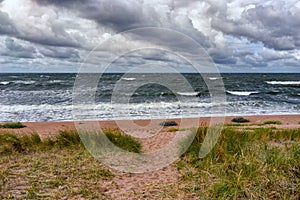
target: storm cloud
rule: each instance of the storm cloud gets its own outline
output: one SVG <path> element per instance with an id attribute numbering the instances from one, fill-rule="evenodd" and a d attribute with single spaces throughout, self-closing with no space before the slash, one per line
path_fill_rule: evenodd
<path id="1" fill-rule="evenodd" d="M 226 34 L 232 35 L 238 37 L 246 37 L 251 41 L 256 42 L 261 41 L 266 47 L 275 49 L 276 50 L 286 50 L 299 49 L 300 45 L 300 14 L 299 16 L 300 6 L 299 9 L 292 11 L 281 7 L 285 5 L 275 4 L 276 5 L 261 6 L 257 6 L 242 12 L 240 18 L 237 20 L 231 19 L 217 18 L 213 18 L 212 27 Z"/>
<path id="2" fill-rule="evenodd" d="M 12 39 L 8 38 L 5 41 L 5 45 L 7 50 L 5 54 L 3 55 L 14 56 L 12 57 L 23 58 L 33 58 L 35 57 L 36 49 L 34 47 L 30 46 L 24 46 L 17 43 Z"/>
<path id="3" fill-rule="evenodd" d="M 15 34 L 17 31 L 12 20 L 10 19 L 8 14 L 4 12 L 1 12 L 0 10 L 0 34 Z"/>
<path id="4" fill-rule="evenodd" d="M 232 0 L 226 1 L 208 0 L 202 1 L 190 0 L 186 1 L 174 0 L 131 0 L 127 1 L 119 0 L 112 1 L 100 0 L 5 0 L 0 3 L 0 31 L 1 55 L 31 59 L 32 63 L 42 61 L 46 65 L 48 60 L 62 66 L 71 63 L 80 63 L 92 49 L 115 34 L 122 33 L 126 40 L 137 40 L 136 46 L 146 43 L 151 43 L 172 49 L 180 48 L 192 53 L 192 48 L 173 35 L 162 35 L 145 32 L 126 33 L 126 31 L 136 28 L 151 27 L 165 28 L 177 31 L 191 38 L 204 48 L 207 53 L 221 70 L 232 69 L 247 70 L 251 66 L 261 69 L 274 66 L 274 71 L 280 71 L 280 66 L 292 65 L 292 71 L 299 71 L 300 47 L 300 2 L 295 0 L 279 1 L 275 0 L 264 2 L 257 0 Z M 145 62 L 161 60 L 168 63 L 171 59 L 159 58 L 159 54 L 154 54 L 152 58 L 148 56 L 144 57 Z M 102 59 L 106 59 L 106 54 L 103 49 L 102 56 L 99 52 L 99 59 L 90 62 L 94 65 Z M 129 66 L 131 62 L 140 63 L 133 55 L 124 65 Z M 119 45 L 117 40 L 115 46 L 111 51 L 116 51 L 126 47 Z"/>

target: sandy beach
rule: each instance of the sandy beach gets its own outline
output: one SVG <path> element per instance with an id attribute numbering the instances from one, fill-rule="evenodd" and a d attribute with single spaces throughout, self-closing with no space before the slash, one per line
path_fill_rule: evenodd
<path id="1" fill-rule="evenodd" d="M 42 138 L 49 137 L 53 136 L 64 130 L 76 130 L 75 123 L 70 121 L 71 122 L 26 122 L 22 123 L 27 127 L 20 129 L 9 129 L 10 132 L 19 133 L 21 134 L 26 133 L 38 133 Z M 120 129 L 124 131 L 135 131 L 142 132 L 144 128 L 148 131 L 152 129 L 155 130 L 159 129 L 162 127 L 158 124 L 166 119 L 155 119 L 151 120 L 115 120 L 108 120 L 98 121 L 99 127 L 94 128 L 109 129 Z M 273 124 L 264 126 L 274 126 L 280 128 L 300 128 L 300 115 L 261 115 L 245 116 L 241 116 L 251 121 L 245 124 L 259 124 L 269 120 L 278 120 L 283 123 L 280 125 L 275 125 Z M 202 117 L 198 118 L 193 118 L 185 120 L 184 128 L 194 128 L 194 124 L 197 124 L 197 120 L 199 125 L 208 125 L 213 118 L 207 117 Z M 91 128 L 87 124 L 92 124 L 95 126 L 95 121 L 91 122 L 88 121 L 78 122 L 82 128 L 86 122 L 87 128 Z M 225 119 L 224 124 L 232 123 L 231 120 L 238 116 L 226 116 Z M 175 121 L 180 124 L 181 119 L 167 119 L 169 120 Z M 168 129 L 168 127 L 160 129 L 162 130 L 159 132 L 163 132 Z M 130 126 L 132 122 L 135 127 Z M 150 121 L 152 125 L 149 126 Z M 0 129 L 1 131 L 6 129 Z M 190 122 L 191 123 L 185 123 Z M 122 129 L 125 128 L 125 130 Z"/>

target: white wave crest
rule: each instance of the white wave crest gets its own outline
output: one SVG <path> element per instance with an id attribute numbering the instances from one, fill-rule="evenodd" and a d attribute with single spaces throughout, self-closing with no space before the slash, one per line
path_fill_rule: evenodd
<path id="1" fill-rule="evenodd" d="M 256 94 L 260 92 L 257 91 L 228 91 L 226 92 L 233 95 L 244 96 L 248 96 L 252 94 Z"/>
<path id="2" fill-rule="evenodd" d="M 36 82 L 37 81 L 14 81 L 14 83 L 25 84 L 32 84 Z"/>
<path id="3" fill-rule="evenodd" d="M 210 77 L 207 79 L 212 80 L 217 80 L 221 78 L 219 77 Z"/>
<path id="4" fill-rule="evenodd" d="M 182 96 L 194 96 L 198 95 L 198 92 L 178 92 L 176 93 Z"/>
<path id="5" fill-rule="evenodd" d="M 48 83 L 63 83 L 65 81 L 61 80 L 52 80 L 48 81 Z"/>
<path id="6" fill-rule="evenodd" d="M 267 84 L 276 85 L 300 85 L 300 81 L 266 81 Z"/>
<path id="7" fill-rule="evenodd" d="M 1 85 L 6 85 L 10 83 L 11 82 L 2 81 L 4 82 L 0 82 Z"/>
<path id="8" fill-rule="evenodd" d="M 132 81 L 136 79 L 137 78 L 129 77 L 124 77 L 121 79 L 128 81 Z"/>

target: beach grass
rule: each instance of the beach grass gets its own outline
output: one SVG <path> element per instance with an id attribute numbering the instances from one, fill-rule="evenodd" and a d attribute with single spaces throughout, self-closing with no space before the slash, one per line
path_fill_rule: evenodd
<path id="1" fill-rule="evenodd" d="M 262 123 L 266 125 L 267 124 L 275 124 L 280 125 L 283 123 L 281 121 L 277 120 L 267 120 L 269 121 L 265 121 Z"/>
<path id="2" fill-rule="evenodd" d="M 184 131 L 187 129 L 183 128 L 172 128 L 168 129 L 168 132 L 175 132 L 180 131 Z"/>
<path id="3" fill-rule="evenodd" d="M 118 130 L 110 129 L 106 129 L 105 132 L 106 137 L 114 144 L 119 147 L 127 151 L 131 152 L 140 153 L 141 151 L 142 146 L 140 142 L 129 136 L 124 134 Z"/>
<path id="4" fill-rule="evenodd" d="M 244 130 L 239 130 L 228 128 L 224 129 L 216 145 L 209 155 L 202 159 L 198 157 L 199 151 L 205 135 L 205 128 L 199 128 L 196 135 L 195 139 L 187 152 L 183 155 L 181 160 L 177 163 L 177 167 L 181 174 L 181 189 L 189 192 L 190 198 L 201 197 L 205 199 L 299 199 L 300 195 L 300 129 L 292 130 L 278 130 L 270 128 L 253 128 L 251 133 Z"/>
<path id="5" fill-rule="evenodd" d="M 300 129 L 279 129 L 259 127 L 252 127 L 247 129 L 234 129 L 234 127 L 225 127 L 217 143 L 211 152 L 204 158 L 198 158 L 199 151 L 207 132 L 207 126 L 196 129 L 196 135 L 192 144 L 188 149 L 174 165 L 179 175 L 179 180 L 169 185 L 162 184 L 146 185 L 150 188 L 136 188 L 126 193 L 128 198 L 173 199 L 299 199 L 300 192 Z M 5 132 L 0 132 L 0 199 L 111 199 L 110 192 L 111 188 L 119 189 L 114 182 L 125 177 L 103 165 L 90 155 L 81 142 L 81 135 L 74 131 L 63 131 L 55 137 L 41 140 L 37 134 L 19 136 Z M 117 130 L 104 130 L 106 136 L 115 144 L 124 149 L 136 152 L 141 152 L 141 143 Z"/>
<path id="6" fill-rule="evenodd" d="M 226 124 L 226 126 L 233 127 L 237 127 L 246 126 L 250 126 L 254 124 L 247 124 L 233 123 L 229 123 L 231 124 Z"/>
<path id="7" fill-rule="evenodd" d="M 58 135 L 54 137 L 46 139 L 42 141 L 40 137 L 37 133 L 27 134 L 19 136 L 8 132 L 0 132 L 0 155 L 5 154 L 9 154 L 15 152 L 21 153 L 24 152 L 34 151 L 56 147 L 61 148 L 73 146 L 83 146 L 82 139 L 81 141 L 80 134 L 76 131 L 60 131 Z M 106 137 L 115 145 L 127 151 L 139 153 L 142 147 L 140 142 L 129 136 L 124 134 L 121 131 L 108 129 L 103 131 Z M 92 135 L 97 137 L 99 133 L 95 132 L 87 132 L 86 135 Z M 83 134 L 81 134 L 81 137 L 84 137 Z"/>
<path id="8" fill-rule="evenodd" d="M 36 134 L 19 136 L 5 132 L 0 132 L 0 154 L 1 158 L 0 165 L 0 199 L 59 199 L 63 198 L 70 199 L 107 199 L 103 192 L 107 190 L 103 185 L 105 181 L 111 180 L 114 176 L 110 169 L 104 166 L 93 157 L 89 153 L 84 147 L 77 131 L 62 131 L 55 137 L 43 140 Z M 128 151 L 137 152 L 141 152 L 141 144 L 133 138 L 125 135 L 119 131 L 115 130 L 105 130 L 104 133 L 115 145 Z M 94 132 L 89 134 L 95 134 Z"/>
<path id="9" fill-rule="evenodd" d="M 28 153 L 15 153 L 8 156 L 1 156 L 0 183 L 0 199 L 77 199 L 102 199 L 105 197 L 104 192 L 106 189 L 103 185 L 104 181 L 109 180 L 114 177 L 113 173 L 108 169 L 102 165 L 95 159 L 80 145 L 69 147 L 67 148 L 50 148 L 46 151 L 41 150 Z"/>
<path id="10" fill-rule="evenodd" d="M 273 125 L 282 125 L 283 123 L 281 121 L 277 120 L 268 120 L 266 121 L 262 122 L 264 123 L 245 123 L 247 124 L 241 123 L 237 123 L 239 122 L 233 123 L 229 123 L 225 125 L 228 127 L 238 127 L 253 126 L 258 126 Z"/>

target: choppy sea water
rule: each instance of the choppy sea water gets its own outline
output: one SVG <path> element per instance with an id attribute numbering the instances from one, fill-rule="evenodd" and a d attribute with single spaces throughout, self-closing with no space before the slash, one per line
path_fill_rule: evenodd
<path id="1" fill-rule="evenodd" d="M 205 75 L 209 80 L 205 82 L 199 74 L 182 74 L 192 87 L 193 91 L 180 90 L 183 81 L 171 74 L 130 74 L 125 77 L 121 74 L 105 74 L 98 81 L 95 89 L 91 88 L 90 93 L 87 86 L 82 86 L 83 94 L 90 94 L 90 102 L 73 103 L 74 84 L 77 76 L 76 74 L 0 74 L 0 121 L 63 121 L 78 120 L 78 116 L 74 116 L 74 110 L 80 113 L 80 120 L 86 120 L 97 119 L 101 120 L 114 119 L 145 119 L 171 117 L 197 117 L 214 115 L 211 111 L 217 104 L 211 100 L 211 92 L 222 93 L 222 91 L 210 91 L 207 84 L 222 81 L 224 84 L 226 100 L 218 103 L 223 105 L 227 116 L 270 114 L 300 114 L 300 74 L 221 74 L 221 78 L 213 74 Z M 89 74 L 87 82 L 100 76 L 96 74 Z M 160 81 L 168 80 L 169 87 L 158 85 Z M 145 85 L 141 84 L 146 79 L 155 81 Z M 121 88 L 125 89 L 114 93 L 117 84 Z M 179 91 L 172 91 L 172 88 L 179 88 Z M 136 88 L 132 92 L 129 88 Z"/>

